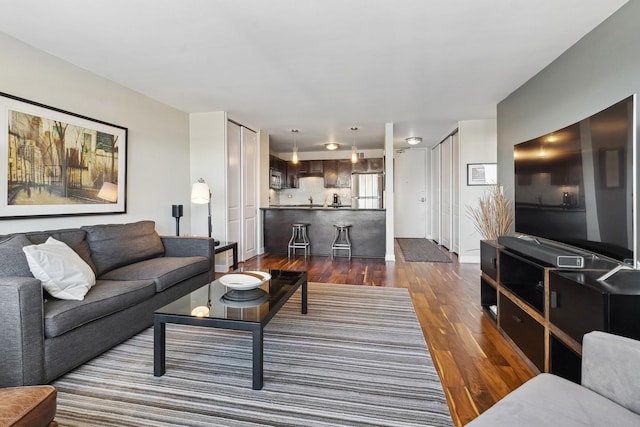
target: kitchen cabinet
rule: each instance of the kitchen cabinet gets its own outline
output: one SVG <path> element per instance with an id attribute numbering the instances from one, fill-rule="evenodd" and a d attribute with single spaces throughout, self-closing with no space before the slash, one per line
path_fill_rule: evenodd
<path id="1" fill-rule="evenodd" d="M 382 158 L 370 158 L 372 159 L 368 159 L 368 172 L 384 172 L 384 159 Z"/>
<path id="2" fill-rule="evenodd" d="M 350 160 L 338 160 L 338 172 L 336 188 L 347 188 L 351 187 L 352 164 Z"/>
<path id="3" fill-rule="evenodd" d="M 324 188 L 349 188 L 351 185 L 351 177 L 352 165 L 350 160 L 323 160 L 324 182 Z"/>
<path id="4" fill-rule="evenodd" d="M 288 179 L 288 166 L 286 161 L 270 154 L 270 159 L 269 166 L 270 170 L 279 172 L 281 176 L 280 188 L 290 188 L 290 183 Z"/>
<path id="5" fill-rule="evenodd" d="M 323 160 L 309 160 L 305 161 L 300 161 L 298 168 L 298 176 L 302 177 L 307 176 L 323 176 Z"/>
<path id="6" fill-rule="evenodd" d="M 355 163 L 353 165 L 353 172 L 366 173 L 377 173 L 384 172 L 384 158 L 370 158 L 368 159 L 360 159 Z"/>
<path id="7" fill-rule="evenodd" d="M 275 156 L 271 155 L 270 156 L 270 161 L 269 165 L 270 169 L 272 169 L 278 171 L 282 173 L 286 173 L 287 166 L 286 164 L 287 162 Z"/>
<path id="8" fill-rule="evenodd" d="M 298 178 L 299 174 L 299 162 L 295 164 L 292 162 L 287 162 L 287 173 L 285 178 L 286 182 L 287 188 L 299 188 L 299 182 Z"/>
<path id="9" fill-rule="evenodd" d="M 337 186 L 338 172 L 338 160 L 323 160 L 324 182 L 324 188 L 334 188 Z"/>

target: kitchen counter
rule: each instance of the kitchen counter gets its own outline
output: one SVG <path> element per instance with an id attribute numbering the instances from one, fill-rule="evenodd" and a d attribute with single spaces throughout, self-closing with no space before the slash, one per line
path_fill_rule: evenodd
<path id="1" fill-rule="evenodd" d="M 332 224 L 341 223 L 351 224 L 350 235 L 353 257 L 385 258 L 386 209 L 358 209 L 349 207 L 325 208 L 320 205 L 311 207 L 307 205 L 303 206 L 280 205 L 261 209 L 263 218 L 264 230 L 264 244 L 266 252 L 277 253 L 287 253 L 287 248 L 292 232 L 291 224 L 297 222 L 308 223 L 308 236 L 311 243 L 310 254 L 330 256 L 332 243 L 335 236 L 335 228 Z M 345 251 L 337 251 L 336 256 L 345 256 Z"/>

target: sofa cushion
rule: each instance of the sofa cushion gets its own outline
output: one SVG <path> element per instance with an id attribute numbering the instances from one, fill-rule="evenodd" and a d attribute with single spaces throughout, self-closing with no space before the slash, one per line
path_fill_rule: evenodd
<path id="1" fill-rule="evenodd" d="M 198 256 L 194 257 L 168 257 L 156 258 L 143 261 L 113 270 L 103 275 L 102 278 L 112 280 L 153 280 L 155 284 L 158 293 L 182 281 L 202 273 L 208 272 L 209 268 L 209 261 L 206 257 Z"/>
<path id="2" fill-rule="evenodd" d="M 149 280 L 121 281 L 97 280 L 96 285 L 88 292 L 83 301 L 77 301 L 50 299 L 44 304 L 44 330 L 46 339 L 58 336 L 92 321 L 122 310 L 149 299 L 155 294 L 155 285 L 153 281 Z"/>
<path id="3" fill-rule="evenodd" d="M 135 223 L 86 226 L 80 227 L 87 232 L 87 240 L 91 253 L 91 257 L 96 268 L 96 274 L 99 278 L 108 271 L 136 262 L 164 255 L 164 247 L 160 238 L 155 229 L 155 221 L 141 221 Z"/>
<path id="4" fill-rule="evenodd" d="M 56 413 L 57 403 L 57 391 L 52 385 L 37 385 L 33 386 L 12 387 L 0 388 L 0 425 L 18 427 L 23 426 L 53 426 L 58 424 L 52 424 Z"/>
<path id="5" fill-rule="evenodd" d="M 640 426 L 640 416 L 622 407 L 600 395 L 582 386 L 551 374 L 539 374 L 509 394 L 466 426 L 470 427 L 491 426 L 564 426 Z"/>
<path id="6" fill-rule="evenodd" d="M 45 242 L 50 236 L 66 244 L 70 247 L 96 272 L 96 269 L 91 258 L 90 250 L 86 238 L 86 231 L 78 228 L 73 228 L 71 229 L 64 229 L 48 231 L 24 233 L 29 240 L 34 244 L 40 244 Z"/>
<path id="7" fill-rule="evenodd" d="M 72 249 L 67 245 L 50 236 L 45 243 L 31 245 L 23 247 L 32 274 L 41 281 L 44 288 L 51 296 L 61 299 L 74 300 L 83 300 L 85 295 L 95 283 L 95 273 L 87 263 Z"/>
<path id="8" fill-rule="evenodd" d="M 22 249 L 24 247 L 32 244 L 28 238 L 21 234 L 11 235 L 0 240 L 0 276 L 10 276 L 33 277 L 30 270 L 26 257 Z"/>

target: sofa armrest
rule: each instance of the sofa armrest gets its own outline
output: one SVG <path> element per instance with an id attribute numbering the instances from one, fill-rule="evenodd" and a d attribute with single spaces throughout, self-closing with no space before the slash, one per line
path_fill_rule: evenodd
<path id="1" fill-rule="evenodd" d="M 215 272 L 215 254 L 214 239 L 208 237 L 190 236 L 160 236 L 165 249 L 165 256 L 174 257 L 204 256 L 208 258 L 210 263 L 210 280 L 213 280 Z"/>
<path id="2" fill-rule="evenodd" d="M 640 341 L 597 331 L 586 333 L 583 339 L 582 372 L 582 385 L 640 415 L 640 371 L 637 366 L 640 359 Z"/>
<path id="3" fill-rule="evenodd" d="M 0 277 L 0 361 L 0 387 L 41 384 L 45 381 L 44 366 L 43 297 L 41 282 L 33 277 Z"/>

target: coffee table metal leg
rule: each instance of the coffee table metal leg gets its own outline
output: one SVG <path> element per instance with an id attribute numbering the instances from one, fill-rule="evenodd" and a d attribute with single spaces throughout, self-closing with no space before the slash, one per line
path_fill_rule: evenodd
<path id="1" fill-rule="evenodd" d="M 253 389 L 258 390 L 262 389 L 263 385 L 263 331 L 262 327 L 261 327 L 252 331 L 253 339 Z"/>
<path id="2" fill-rule="evenodd" d="M 307 283 L 306 280 L 302 285 L 302 289 L 301 302 L 302 304 L 301 311 L 302 315 L 307 313 L 307 293 L 308 295 L 307 288 Z"/>
<path id="3" fill-rule="evenodd" d="M 155 320 L 154 323 L 154 376 L 162 376 L 165 372 L 165 350 L 166 328 L 166 323 L 161 321 Z"/>

